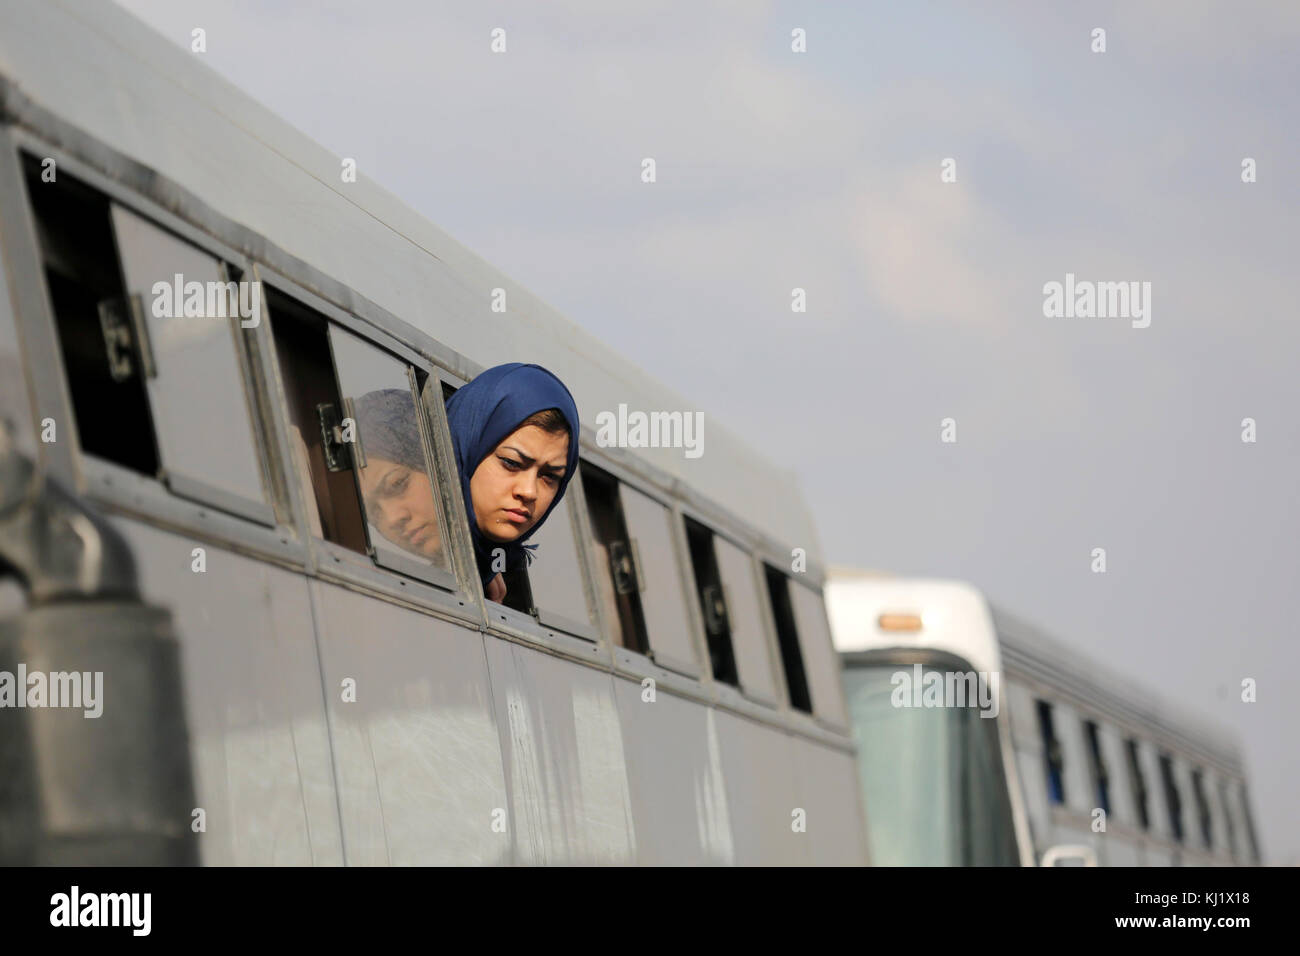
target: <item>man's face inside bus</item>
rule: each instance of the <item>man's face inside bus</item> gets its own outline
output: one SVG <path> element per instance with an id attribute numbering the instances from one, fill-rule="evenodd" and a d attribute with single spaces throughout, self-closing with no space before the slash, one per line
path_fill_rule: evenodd
<path id="1" fill-rule="evenodd" d="M 470 488 L 476 521 L 481 532 L 491 541 L 508 544 L 526 534 L 548 510 L 561 484 L 567 464 L 569 437 L 567 432 L 551 433 L 529 424 L 517 430 L 507 437 L 479 464 L 471 478 Z"/>
<path id="2" fill-rule="evenodd" d="M 367 467 L 361 470 L 360 480 L 368 518 L 388 541 L 407 551 L 431 559 L 437 558 L 441 551 L 442 543 L 433 487 L 426 473 L 386 459 L 370 457 L 367 461 Z"/>

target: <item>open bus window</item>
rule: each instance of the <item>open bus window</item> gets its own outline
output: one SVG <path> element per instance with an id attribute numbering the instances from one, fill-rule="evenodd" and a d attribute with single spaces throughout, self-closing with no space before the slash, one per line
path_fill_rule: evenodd
<path id="1" fill-rule="evenodd" d="M 158 475 L 159 463 L 147 393 L 121 276 L 107 198 L 65 174 L 53 182 L 42 182 L 38 160 L 24 153 L 24 169 L 40 247 L 42 261 L 82 449 L 89 454 L 152 477 Z"/>
<path id="2" fill-rule="evenodd" d="M 1043 746 L 1049 798 L 1053 804 L 1064 804 L 1063 777 L 1063 750 L 1055 733 L 1051 704 L 1039 699 L 1036 703 L 1040 734 Z"/>
<path id="3" fill-rule="evenodd" d="M 730 541 L 716 535 L 707 527 L 688 517 L 685 522 L 697 597 L 704 622 L 714 680 L 737 685 L 745 692 L 767 702 L 776 703 L 777 687 L 761 615 L 760 595 L 753 565 L 748 555 Z"/>
<path id="4" fill-rule="evenodd" d="M 782 572 L 765 563 L 763 567 L 786 680 L 787 690 L 791 707 L 807 713 L 812 713 L 812 702 L 799 643 L 798 631 L 787 578 Z"/>
<path id="5" fill-rule="evenodd" d="M 1133 795 L 1133 799 L 1141 829 L 1148 830 L 1150 826 L 1150 820 L 1148 806 L 1148 790 L 1140 760 L 1137 739 L 1129 738 L 1126 742 L 1129 773 Z"/>
<path id="6" fill-rule="evenodd" d="M 535 606 L 540 623 L 593 639 L 596 635 L 582 574 L 574 522 L 570 507 L 571 498 L 567 495 L 555 505 L 545 523 L 528 541 L 539 545 L 535 560 L 522 574 L 527 580 L 530 604 Z M 511 584 L 507 579 L 507 602 L 511 596 Z M 570 482 L 570 493 L 577 486 Z"/>
<path id="7" fill-rule="evenodd" d="M 834 651 L 822 593 L 791 579 L 789 584 L 796 627 L 811 696 L 811 703 L 815 714 L 839 727 L 847 725 L 847 716 L 843 696 L 841 671 L 838 656 Z"/>
<path id="8" fill-rule="evenodd" d="M 348 457 L 360 491 L 370 545 L 379 564 L 421 577 L 429 565 L 450 574 L 449 549 L 444 545 L 443 522 L 439 513 L 436 475 L 431 466 L 415 370 L 404 361 L 334 325 L 329 331 L 340 388 L 341 409 L 319 411 L 331 423 L 336 415 L 341 426 L 339 436 L 348 445 Z"/>
<path id="9" fill-rule="evenodd" d="M 642 604 L 628 541 L 629 537 L 619 497 L 617 479 L 580 459 L 579 469 L 589 513 L 592 536 L 591 547 L 595 556 L 595 572 L 598 596 L 602 603 L 614 644 L 643 654 L 648 647 Z"/>
<path id="10" fill-rule="evenodd" d="M 1240 851 L 1237 842 L 1233 808 L 1229 797 L 1228 784 L 1226 778 L 1219 778 L 1218 796 L 1226 831 L 1229 853 L 1234 859 L 1238 857 Z"/>
<path id="11" fill-rule="evenodd" d="M 1109 783 L 1106 765 L 1102 754 L 1099 733 L 1099 727 L 1095 721 L 1086 720 L 1084 724 L 1094 788 L 1094 795 L 1098 802 L 1098 807 L 1102 809 L 1106 814 L 1110 814 L 1109 793 Z"/>
<path id="12" fill-rule="evenodd" d="M 606 609 L 616 644 L 651 657 L 658 665 L 697 677 L 699 664 L 692 645 L 689 613 L 672 535 L 672 514 L 666 506 L 586 462 L 579 463 L 592 528 L 597 592 Z"/>
<path id="13" fill-rule="evenodd" d="M 1203 772 L 1199 769 L 1193 769 L 1191 775 L 1193 795 L 1197 806 L 1198 821 L 1204 846 L 1208 849 L 1213 849 L 1213 840 L 1211 814 L 1204 787 Z"/>
<path id="14" fill-rule="evenodd" d="M 1181 800 L 1175 780 L 1171 756 L 1167 754 L 1161 754 L 1159 760 L 1162 782 L 1168 810 L 1171 830 L 1174 840 L 1180 843 L 1183 841 L 1183 829 Z"/>
<path id="15" fill-rule="evenodd" d="M 288 430 L 313 533 L 328 541 L 373 557 L 381 566 L 442 586 L 455 587 L 440 509 L 420 391 L 424 384 L 415 369 L 399 358 L 330 323 L 324 315 L 275 288 L 264 286 L 289 415 Z"/>
<path id="16" fill-rule="evenodd" d="M 248 359 L 240 323 L 238 286 L 227 264 L 66 175 L 51 183 L 42 181 L 34 158 L 25 155 L 26 176 L 82 448 L 87 453 L 141 473 L 162 478 L 174 493 L 268 524 L 274 524 L 246 376 Z"/>

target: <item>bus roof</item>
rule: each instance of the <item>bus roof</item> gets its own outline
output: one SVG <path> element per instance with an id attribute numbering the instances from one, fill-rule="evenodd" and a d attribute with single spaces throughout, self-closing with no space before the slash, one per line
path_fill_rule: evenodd
<path id="1" fill-rule="evenodd" d="M 555 372 L 573 391 L 588 441 L 594 437 L 595 416 L 600 411 L 695 412 L 696 407 L 547 305 L 358 171 L 356 182 L 341 182 L 341 160 L 207 67 L 199 56 L 171 42 L 113 3 L 82 4 L 56 0 L 35 4 L 0 0 L 0 83 L 16 84 L 18 91 L 0 89 L 10 114 L 28 102 L 180 185 L 201 202 L 430 336 L 455 353 L 470 377 L 488 366 L 510 361 L 535 362 Z M 778 466 L 709 418 L 704 427 L 705 454 L 688 460 L 682 448 L 629 448 L 625 453 L 780 545 L 803 547 L 811 557 L 810 570 L 819 570 L 817 534 L 794 472 Z M 509 313 L 490 312 L 493 288 L 507 291 Z"/>

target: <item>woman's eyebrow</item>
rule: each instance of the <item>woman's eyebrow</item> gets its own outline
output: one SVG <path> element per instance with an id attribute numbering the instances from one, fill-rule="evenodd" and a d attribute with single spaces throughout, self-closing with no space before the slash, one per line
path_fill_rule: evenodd
<path id="1" fill-rule="evenodd" d="M 536 459 L 527 455 L 514 446 L 501 446 L 507 448 L 513 451 L 520 456 L 524 460 L 525 464 L 530 465 L 536 461 Z M 543 468 L 554 471 L 565 471 L 566 465 L 542 465 Z"/>

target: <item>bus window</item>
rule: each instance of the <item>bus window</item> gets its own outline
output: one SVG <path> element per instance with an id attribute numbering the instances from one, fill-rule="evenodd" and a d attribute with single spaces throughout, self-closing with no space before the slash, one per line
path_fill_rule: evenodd
<path id="1" fill-rule="evenodd" d="M 642 610 L 649 655 L 661 666 L 694 676 L 698 675 L 699 669 L 692 639 L 692 631 L 685 592 L 672 532 L 672 513 L 664 505 L 628 485 L 620 483 L 617 490 L 626 524 L 636 586 L 643 592 Z"/>
<path id="2" fill-rule="evenodd" d="M 539 623 L 593 639 L 596 636 L 584 585 L 573 519 L 570 507 L 571 495 L 565 495 L 554 508 L 544 524 L 529 541 L 539 545 L 535 561 L 526 569 L 532 602 L 536 606 Z M 573 492 L 576 483 L 570 482 L 569 492 Z M 507 589 L 507 601 L 511 595 Z"/>
<path id="3" fill-rule="evenodd" d="M 1061 745 L 1054 732 L 1051 704 L 1039 699 L 1036 703 L 1041 737 L 1044 750 L 1049 798 L 1052 803 L 1064 804 L 1063 781 L 1063 758 Z"/>
<path id="4" fill-rule="evenodd" d="M 639 589 L 632 569 L 627 530 L 618 494 L 618 480 L 581 459 L 579 469 L 590 518 L 598 597 L 602 604 L 614 644 L 643 654 L 648 646 Z"/>
<path id="5" fill-rule="evenodd" d="M 1226 829 L 1229 853 L 1235 859 L 1239 853 L 1236 837 L 1236 828 L 1234 822 L 1234 810 L 1229 797 L 1228 784 L 1226 778 L 1219 778 L 1219 799 L 1223 812 L 1223 818 Z"/>
<path id="6" fill-rule="evenodd" d="M 1126 743 L 1129 773 L 1133 795 L 1133 799 L 1141 829 L 1148 830 L 1150 826 L 1148 806 L 1148 792 L 1139 756 L 1138 743 L 1135 739 L 1129 738 Z"/>
<path id="7" fill-rule="evenodd" d="M 240 292 L 221 262 L 115 203 L 111 210 L 127 296 L 143 313 L 145 340 L 154 367 L 146 369 L 146 387 L 150 397 L 163 471 L 169 486 L 179 494 L 220 505 L 222 498 L 267 504 L 253 418 L 241 369 L 245 347 L 241 337 L 253 331 L 242 328 L 239 316 Z M 191 288 L 201 290 L 202 304 L 191 298 Z M 184 286 L 184 302 L 180 301 L 177 286 Z M 153 289 L 166 290 L 164 295 L 154 296 Z"/>
<path id="8" fill-rule="evenodd" d="M 1191 774 L 1192 788 L 1197 810 L 1199 827 L 1205 848 L 1212 849 L 1213 845 L 1212 823 L 1209 805 L 1204 788 L 1203 773 L 1201 769 L 1193 769 Z"/>
<path id="9" fill-rule="evenodd" d="M 731 637 L 731 605 L 724 591 L 722 579 L 713 547 L 713 534 L 705 527 L 687 516 L 685 523 L 688 545 L 698 601 L 700 605 L 713 679 L 734 686 L 740 683 Z"/>
<path id="10" fill-rule="evenodd" d="M 334 441 L 334 434 L 325 435 L 325 429 L 341 424 L 340 409 L 342 405 L 332 367 L 327 321 L 322 315 L 264 283 L 263 288 L 288 411 L 288 431 L 312 531 L 321 538 L 363 554 L 367 552 L 365 528 L 346 446 Z"/>
<path id="11" fill-rule="evenodd" d="M 847 716 L 843 696 L 843 687 L 838 655 L 834 652 L 822 594 L 791 579 L 789 583 L 798 638 L 811 692 L 811 703 L 815 714 L 837 726 L 847 726 Z"/>
<path id="12" fill-rule="evenodd" d="M 1180 795 L 1174 777 L 1171 755 L 1161 753 L 1159 760 L 1163 788 L 1169 814 L 1171 830 L 1174 840 L 1181 843 L 1183 839 L 1183 827 Z"/>
<path id="13" fill-rule="evenodd" d="M 1095 796 L 1098 802 L 1097 806 L 1101 808 L 1105 814 L 1110 815 L 1109 792 L 1109 781 L 1105 762 L 1101 749 L 1098 726 L 1095 721 L 1085 720 L 1084 724 Z"/>
<path id="14" fill-rule="evenodd" d="M 330 326 L 330 338 L 339 385 L 340 409 L 317 409 L 322 429 L 331 430 L 337 417 L 342 443 L 350 443 L 349 454 L 366 521 L 367 537 L 377 563 L 395 570 L 434 581 L 428 570 L 435 567 L 451 578 L 449 549 L 444 545 L 443 522 L 439 510 L 436 472 L 432 469 L 424 410 L 418 396 L 422 386 L 413 368 L 397 357 L 339 327 Z"/>
<path id="15" fill-rule="evenodd" d="M 152 417 L 141 367 L 138 338 L 124 292 L 107 197 L 61 172 L 56 182 L 42 182 L 39 161 L 24 153 L 25 175 L 50 299 L 81 446 L 84 452 L 153 478 L 160 471 Z"/>
<path id="16" fill-rule="evenodd" d="M 787 577 L 776 569 L 764 563 L 763 567 L 785 675 L 788 695 L 791 707 L 808 713 L 812 713 L 812 703 L 799 644 L 797 628 Z"/>

